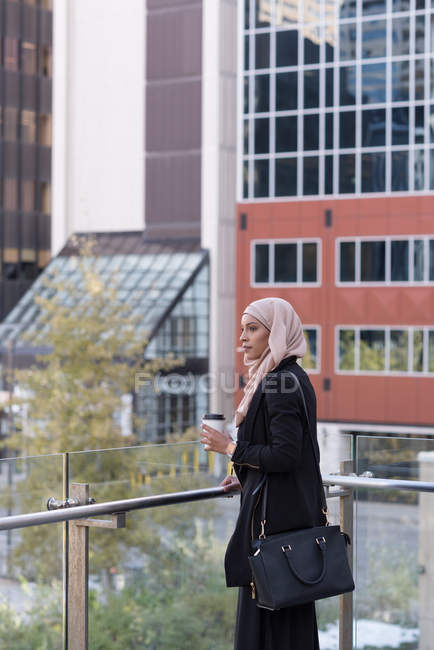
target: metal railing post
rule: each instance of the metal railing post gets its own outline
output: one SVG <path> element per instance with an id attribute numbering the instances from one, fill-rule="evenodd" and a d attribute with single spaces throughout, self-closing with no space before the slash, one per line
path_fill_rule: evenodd
<path id="1" fill-rule="evenodd" d="M 88 650 L 88 601 L 89 535 L 88 527 L 80 525 L 80 520 L 69 521 L 68 540 L 68 573 L 67 596 L 67 628 L 68 650 Z M 88 503 L 89 493 L 89 485 L 72 483 L 69 496 L 78 498 L 80 503 L 84 505 Z"/>
<path id="2" fill-rule="evenodd" d="M 340 595 L 339 602 L 339 650 L 353 650 L 353 592 Z M 351 570 L 353 570 L 353 546 L 354 548 L 353 530 L 354 496 L 353 489 L 346 489 L 343 495 L 339 497 L 340 503 L 340 525 L 342 530 L 350 536 L 352 543 L 348 548 L 349 562 Z M 340 474 L 349 474 L 353 472 L 353 460 L 340 462 Z"/>

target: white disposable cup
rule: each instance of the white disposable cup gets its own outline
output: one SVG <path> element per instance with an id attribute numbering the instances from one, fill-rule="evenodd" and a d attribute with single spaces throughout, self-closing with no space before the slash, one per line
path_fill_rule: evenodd
<path id="1" fill-rule="evenodd" d="M 225 416 L 221 414 L 211 413 L 204 415 L 202 419 L 202 424 L 205 424 L 217 430 L 222 433 L 224 429 L 225 420 Z M 208 451 L 210 446 L 204 444 L 204 449 Z"/>

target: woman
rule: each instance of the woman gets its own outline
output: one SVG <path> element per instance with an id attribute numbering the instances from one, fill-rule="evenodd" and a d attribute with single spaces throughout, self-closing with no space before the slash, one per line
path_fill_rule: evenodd
<path id="1" fill-rule="evenodd" d="M 307 375 L 297 362 L 307 351 L 300 319 L 288 301 L 278 298 L 267 298 L 252 302 L 244 311 L 241 321 L 241 338 L 245 364 L 249 366 L 249 379 L 234 418 L 238 431 L 236 442 L 226 433 L 203 424 L 201 441 L 212 451 L 228 454 L 233 462 L 236 476 L 227 476 L 222 483 L 226 490 L 241 489 L 241 506 L 234 533 L 228 545 L 225 560 L 227 586 L 240 586 L 239 592 L 234 650 L 319 650 L 319 644 L 314 603 L 275 611 L 257 608 L 251 583 L 252 579 L 247 557 L 252 553 L 251 541 L 259 537 L 261 531 L 260 512 L 262 489 L 255 491 L 265 474 L 268 481 L 267 513 L 265 535 L 293 529 L 298 529 L 325 524 L 325 518 L 321 511 L 320 493 L 308 427 L 302 399 L 289 372 L 294 373 L 298 378 L 304 393 L 312 435 L 316 445 L 316 400 L 313 388 Z"/>

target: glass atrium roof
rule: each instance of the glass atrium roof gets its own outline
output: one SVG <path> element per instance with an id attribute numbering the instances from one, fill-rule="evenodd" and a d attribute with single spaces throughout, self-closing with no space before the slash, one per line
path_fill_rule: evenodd
<path id="1" fill-rule="evenodd" d="M 121 302 L 130 306 L 132 315 L 137 315 L 143 318 L 143 327 L 149 336 L 176 304 L 191 279 L 202 267 L 207 257 L 207 252 L 196 247 L 177 247 L 149 245 L 143 244 L 139 253 L 100 255 L 94 255 L 84 258 L 85 263 L 98 272 L 103 282 L 110 282 Z M 0 347 L 7 345 L 9 341 L 14 341 L 16 348 L 24 347 L 28 349 L 44 347 L 44 334 L 48 328 L 40 308 L 35 301 L 36 296 L 51 297 L 57 292 L 45 281 L 55 277 L 61 282 L 73 283 L 78 287 L 82 281 L 82 273 L 79 268 L 76 255 L 61 255 L 54 258 L 6 318 L 0 326 Z M 74 300 L 67 291 L 61 301 L 64 306 L 74 307 Z M 84 291 L 83 296 L 75 299 L 75 305 L 85 299 Z"/>

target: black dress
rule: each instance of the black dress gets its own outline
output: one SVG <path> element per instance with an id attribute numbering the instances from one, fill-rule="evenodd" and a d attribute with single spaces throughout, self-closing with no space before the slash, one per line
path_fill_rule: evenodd
<path id="1" fill-rule="evenodd" d="M 268 487 L 266 534 L 325 524 L 325 519 L 321 511 L 320 491 L 304 408 L 299 391 L 294 390 L 294 382 L 288 370 L 297 375 L 304 392 L 312 435 L 316 444 L 316 402 L 314 390 L 307 375 L 297 363 L 295 356 L 283 360 L 276 370 L 259 386 L 252 399 L 245 419 L 239 428 L 237 445 L 233 456 L 234 468 L 242 486 L 239 516 L 225 555 L 226 582 L 228 587 L 239 586 L 239 592 L 234 650 L 319 650 L 315 603 L 274 611 L 258 608 L 251 596 L 250 582 L 252 578 L 247 558 L 252 551 L 251 542 L 260 535 L 260 504 L 262 489 L 256 494 L 252 493 L 267 473 Z"/>

